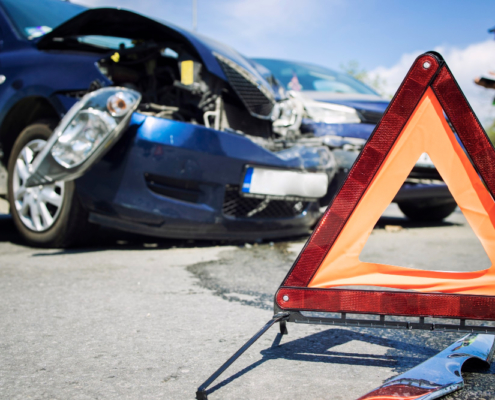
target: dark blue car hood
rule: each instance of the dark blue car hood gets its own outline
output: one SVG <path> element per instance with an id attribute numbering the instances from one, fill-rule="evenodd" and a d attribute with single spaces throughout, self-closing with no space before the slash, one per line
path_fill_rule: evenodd
<path id="1" fill-rule="evenodd" d="M 260 84 L 272 91 L 271 87 L 247 59 L 230 47 L 216 41 L 166 22 L 153 19 L 125 10 L 113 8 L 95 8 L 83 12 L 59 26 L 49 33 L 45 35 L 38 41 L 37 46 L 40 50 L 49 49 L 59 49 L 61 40 L 66 38 L 91 35 L 119 37 L 154 41 L 158 43 L 162 42 L 181 43 L 187 42 L 194 48 L 201 59 L 205 67 L 209 72 L 226 81 L 227 79 L 221 67 L 214 54 L 216 53 L 229 59 L 241 66 L 254 76 Z"/>

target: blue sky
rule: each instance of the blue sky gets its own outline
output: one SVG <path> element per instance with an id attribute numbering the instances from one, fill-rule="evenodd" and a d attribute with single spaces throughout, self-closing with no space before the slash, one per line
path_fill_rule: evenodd
<path id="1" fill-rule="evenodd" d="M 495 118 L 490 101 L 495 92 L 473 86 L 472 81 L 475 76 L 485 74 L 490 69 L 495 70 L 495 52 L 493 36 L 486 31 L 495 25 L 495 1 L 481 0 L 476 1 L 446 0 L 413 1 L 385 0 L 198 0 L 198 32 L 229 45 L 248 56 L 272 57 L 306 61 L 338 69 L 341 64 L 353 60 L 357 60 L 364 69 L 386 77 L 386 94 L 392 94 L 417 54 L 432 49 L 440 50 L 456 75 L 462 75 L 458 80 L 473 106 L 482 119 Z M 114 6 L 121 7 L 166 20 L 186 28 L 192 29 L 192 0 L 71 0 L 91 7 Z"/>

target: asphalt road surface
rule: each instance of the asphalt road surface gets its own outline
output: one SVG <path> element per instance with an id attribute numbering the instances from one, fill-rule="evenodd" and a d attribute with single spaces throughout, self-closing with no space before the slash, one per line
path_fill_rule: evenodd
<path id="1" fill-rule="evenodd" d="M 273 295 L 304 243 L 304 238 L 272 243 L 228 245 L 221 243 L 161 240 L 107 231 L 101 232 L 91 247 L 66 251 L 29 248 L 23 244 L 8 217 L 0 217 L 0 399 L 193 399 L 197 387 L 272 316 Z M 212 386 L 209 399 L 356 399 L 382 384 L 384 380 L 407 370 L 432 356 L 459 338 L 463 334 L 373 329 L 353 329 L 289 324 L 289 335 L 280 339 L 277 328 L 272 328 Z M 427 269 L 474 270 L 489 267 L 489 260 L 461 213 L 457 212 L 444 223 L 430 226 L 411 224 L 392 205 L 378 224 L 366 246 L 361 259 Z M 464 373 L 466 387 L 447 399 L 495 399 L 495 366 L 488 370 L 473 369 Z"/>

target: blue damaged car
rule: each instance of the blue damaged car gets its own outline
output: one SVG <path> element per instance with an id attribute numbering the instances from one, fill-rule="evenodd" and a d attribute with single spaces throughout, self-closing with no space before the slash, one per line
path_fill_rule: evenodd
<path id="1" fill-rule="evenodd" d="M 347 74 L 337 72 L 327 68 L 307 63 L 261 58 L 255 60 L 259 65 L 270 72 L 285 88 L 290 90 L 292 95 L 302 101 L 305 109 L 300 129 L 301 135 L 320 138 L 328 145 L 336 159 L 339 167 L 326 196 L 319 201 L 325 204 L 333 197 L 347 175 L 347 173 L 388 106 L 389 101 L 380 96 L 371 88 Z M 456 203 L 426 152 L 420 158 L 394 200 L 405 215 L 412 220 L 427 221 L 438 221 L 447 217 L 456 209 Z"/>
<path id="2" fill-rule="evenodd" d="M 58 0 L 0 0 L 0 194 L 8 199 L 14 223 L 25 240 L 36 246 L 66 247 L 89 236 L 92 228 L 99 225 L 155 236 L 177 238 L 251 240 L 306 234 L 320 215 L 318 200 L 325 196 L 335 170 L 335 158 L 325 145 L 298 142 L 302 108 L 273 80 L 266 79 L 253 67 L 253 63 L 229 47 L 183 29 L 121 9 L 91 9 Z"/>

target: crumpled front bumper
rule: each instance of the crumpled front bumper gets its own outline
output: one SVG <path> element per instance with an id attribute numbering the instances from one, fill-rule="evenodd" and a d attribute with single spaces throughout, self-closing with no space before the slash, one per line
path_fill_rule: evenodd
<path id="1" fill-rule="evenodd" d="M 245 198 L 240 195 L 238 190 L 246 165 L 301 170 L 301 158 L 284 159 L 254 143 L 246 137 L 234 133 L 218 131 L 197 125 L 147 116 L 135 113 L 126 132 L 116 145 L 82 177 L 76 181 L 77 192 L 83 204 L 89 211 L 92 222 L 128 231 L 163 237 L 181 238 L 253 240 L 257 239 L 284 237 L 306 234 L 319 217 L 319 208 L 315 202 L 274 200 L 269 202 L 271 206 L 252 213 L 261 200 Z"/>

